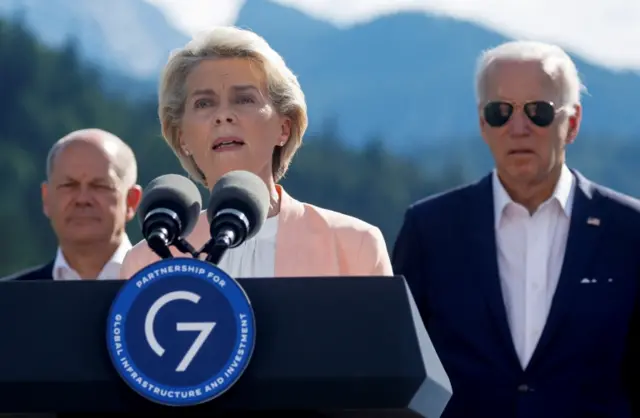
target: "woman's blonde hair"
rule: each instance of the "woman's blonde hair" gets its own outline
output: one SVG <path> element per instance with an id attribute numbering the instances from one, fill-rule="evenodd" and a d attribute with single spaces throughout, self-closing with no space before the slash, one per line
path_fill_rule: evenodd
<path id="1" fill-rule="evenodd" d="M 253 32 L 233 27 L 216 27 L 197 36 L 184 47 L 173 51 L 161 75 L 158 112 L 161 123 L 163 136 L 180 161 L 184 169 L 196 180 L 208 187 L 205 176 L 196 164 L 192 156 L 185 155 L 179 142 L 178 134 L 185 107 L 187 93 L 186 84 L 188 76 L 198 64 L 204 60 L 219 58 L 247 58 L 259 64 L 265 75 L 269 98 L 280 115 L 291 118 L 291 134 L 285 145 L 276 147 L 272 156 L 273 175 L 276 182 L 284 176 L 294 155 L 300 146 L 308 124 L 305 98 L 297 78 L 287 66 L 282 57 L 261 37 Z"/>

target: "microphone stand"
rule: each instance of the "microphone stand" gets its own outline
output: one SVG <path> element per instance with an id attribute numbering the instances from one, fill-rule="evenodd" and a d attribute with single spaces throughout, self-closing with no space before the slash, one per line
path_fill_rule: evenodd
<path id="1" fill-rule="evenodd" d="M 147 241 L 147 243 L 151 250 L 163 259 L 172 259 L 174 257 L 169 248 L 165 240 L 163 240 L 160 234 L 157 238 L 153 232 Z M 194 258 L 198 258 L 202 251 L 198 252 L 185 238 L 180 237 L 176 239 L 172 245 L 183 254 L 190 254 Z"/>
<path id="2" fill-rule="evenodd" d="M 163 259 L 169 259 L 174 258 L 167 244 L 167 238 L 168 232 L 164 227 L 160 229 L 152 232 L 146 240 L 149 247 L 156 254 Z"/>
<path id="3" fill-rule="evenodd" d="M 173 244 L 176 249 L 177 249 L 183 253 L 186 254 L 186 253 L 190 254 L 193 258 L 198 258 L 200 254 L 187 240 L 181 237 L 176 240 L 177 241 Z"/>
<path id="4" fill-rule="evenodd" d="M 225 253 L 233 244 L 235 237 L 234 231 L 230 229 L 224 229 L 218 233 L 216 237 L 209 240 L 200 250 L 196 250 L 187 240 L 181 237 L 177 239 L 171 245 L 184 254 L 190 254 L 193 258 L 200 259 L 201 254 L 208 254 L 204 261 L 217 265 L 220 261 Z M 159 239 L 146 240 L 150 248 L 159 256 L 163 259 L 169 259 L 174 258 L 167 244 Z"/>
<path id="5" fill-rule="evenodd" d="M 167 240 L 168 232 L 164 228 L 152 233 L 147 242 L 150 248 L 159 256 L 164 259 L 169 259 L 174 258 L 168 246 L 172 246 L 184 254 L 189 254 L 194 258 L 199 259 L 203 253 L 208 254 L 204 261 L 216 265 L 220 262 L 227 250 L 233 247 L 238 235 L 243 236 L 242 229 L 243 225 L 237 225 L 235 221 L 222 226 L 208 242 L 198 251 L 183 237 L 179 237 L 170 245 Z"/>
<path id="6" fill-rule="evenodd" d="M 234 247 L 243 242 L 249 228 L 249 222 L 244 214 L 234 209 L 224 209 L 217 212 L 210 224 L 210 234 L 212 238 L 205 244 L 199 252 L 199 254 L 206 253 L 205 261 L 213 264 L 218 265 L 227 250 Z"/>
<path id="7" fill-rule="evenodd" d="M 236 237 L 235 231 L 230 228 L 224 228 L 213 238 L 208 241 L 199 252 L 200 254 L 204 253 L 208 254 L 204 261 L 217 265 L 220 261 L 228 249 L 231 248 Z"/>

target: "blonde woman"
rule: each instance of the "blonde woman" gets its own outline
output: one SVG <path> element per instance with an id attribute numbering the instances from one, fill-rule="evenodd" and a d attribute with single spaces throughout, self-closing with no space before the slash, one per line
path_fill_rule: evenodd
<path id="1" fill-rule="evenodd" d="M 353 217 L 298 201 L 287 193 L 279 184 L 300 145 L 308 123 L 305 98 L 297 79 L 278 53 L 273 50 L 264 39 L 252 32 L 232 27 L 218 27 L 199 36 L 171 55 L 162 75 L 159 94 L 159 114 L 164 138 L 188 173 L 195 179 L 211 189 L 220 177 L 232 170 L 247 170 L 261 177 L 270 190 L 271 200 L 267 221 L 256 236 L 226 253 L 219 266 L 233 277 L 340 276 L 393 275 L 384 237 L 378 228 Z M 159 259 L 142 240 L 127 254 L 122 267 L 122 277 L 128 278 L 142 268 Z M 195 247 L 201 247 L 210 237 L 207 219 L 204 211 L 188 239 Z"/>

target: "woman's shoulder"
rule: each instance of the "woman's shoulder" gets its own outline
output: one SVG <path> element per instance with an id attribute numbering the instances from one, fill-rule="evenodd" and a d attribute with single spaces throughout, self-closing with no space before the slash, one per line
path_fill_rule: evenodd
<path id="1" fill-rule="evenodd" d="M 129 278 L 138 271 L 151 264 L 160 260 L 160 257 L 152 250 L 143 238 L 131 248 L 127 253 L 121 267 L 121 278 Z M 208 223 L 205 210 L 200 215 L 195 228 L 187 238 L 187 241 L 196 248 L 200 248 L 208 238 Z M 169 248 L 174 256 L 177 257 L 185 256 L 173 247 Z"/>
<path id="2" fill-rule="evenodd" d="M 329 209 L 306 203 L 300 203 L 304 209 L 307 227 L 311 230 L 327 236 L 332 236 L 346 248 L 360 248 L 362 251 L 375 253 L 381 251 L 386 252 L 386 245 L 383 234 L 379 228 L 357 217 Z"/>
<path id="3" fill-rule="evenodd" d="M 129 279 L 136 273 L 143 268 L 156 261 L 161 260 L 150 248 L 145 240 L 141 240 L 132 247 L 127 253 L 122 263 L 120 273 L 120 277 L 124 279 Z"/>
<path id="4" fill-rule="evenodd" d="M 301 203 L 308 225 L 311 229 L 320 230 L 323 235 L 333 237 L 335 243 L 349 255 L 350 267 L 345 271 L 352 275 L 377 275 L 388 276 L 393 275 L 390 261 L 385 241 L 382 232 L 378 227 L 353 216 L 333 210 L 306 203 Z"/>
<path id="5" fill-rule="evenodd" d="M 377 227 L 365 221 L 354 216 L 343 213 L 333 210 L 321 207 L 307 203 L 301 202 L 305 213 L 308 217 L 314 219 L 318 223 L 330 229 L 339 231 L 343 230 L 348 231 L 360 232 L 364 233 L 373 230 L 378 230 Z"/>

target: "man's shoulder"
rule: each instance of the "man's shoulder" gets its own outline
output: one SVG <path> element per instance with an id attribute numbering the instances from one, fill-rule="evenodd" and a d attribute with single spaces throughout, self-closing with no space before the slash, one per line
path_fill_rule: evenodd
<path id="1" fill-rule="evenodd" d="M 607 217 L 609 224 L 617 230 L 635 236 L 640 234 L 640 200 L 634 197 L 608 187 L 592 182 L 590 184 L 592 197 L 601 209 L 602 215 Z"/>
<path id="2" fill-rule="evenodd" d="M 39 265 L 27 268 L 19 271 L 10 275 L 0 278 L 0 282 L 5 281 L 9 281 L 16 280 L 20 281 L 33 280 L 51 280 L 53 272 L 53 260 L 44 264 Z"/>
<path id="3" fill-rule="evenodd" d="M 481 196 L 483 191 L 491 192 L 491 181 L 490 174 L 475 182 L 463 184 L 423 198 L 415 202 L 409 206 L 408 212 L 412 213 L 429 214 L 454 213 L 460 210 L 464 206 L 460 206 L 471 200 Z M 491 197 L 490 193 L 486 196 Z"/>
<path id="4" fill-rule="evenodd" d="M 634 197 L 608 187 L 592 182 L 591 181 L 591 186 L 598 197 L 608 205 L 619 208 L 623 210 L 627 210 L 633 213 L 640 215 L 640 199 Z"/>

